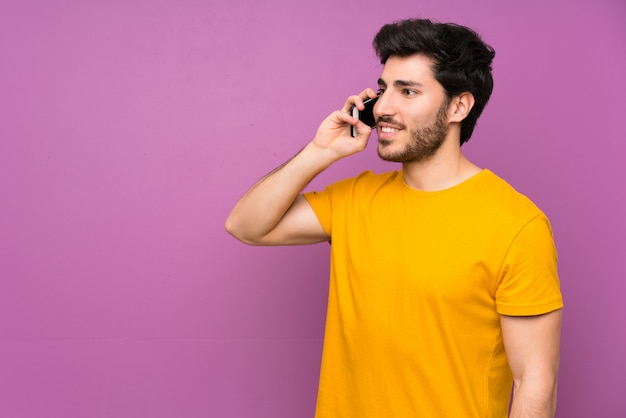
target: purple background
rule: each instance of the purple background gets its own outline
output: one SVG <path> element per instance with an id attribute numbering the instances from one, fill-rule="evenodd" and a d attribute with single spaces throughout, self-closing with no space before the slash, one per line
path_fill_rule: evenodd
<path id="1" fill-rule="evenodd" d="M 556 1 L 350 0 L 289 1 L 197 0 L 54 1 L 1 0 L 0 15 L 0 417 L 152 417 L 311 417 L 314 410 L 324 322 L 328 274 L 328 245 L 284 248 L 251 248 L 238 243 L 224 232 L 223 223 L 234 202 L 254 181 L 295 153 L 313 136 L 319 122 L 350 95 L 376 83 L 380 69 L 369 44 L 381 24 L 413 15 L 474 26 L 496 49 L 494 94 L 466 150 L 472 160 L 495 171 L 529 196 L 551 217 L 560 255 L 560 273 L 566 303 L 558 417 L 623 417 L 626 410 L 623 382 L 626 371 L 626 268 L 625 130 L 623 110 L 626 93 L 626 4 L 621 0 Z M 378 172 L 395 167 L 378 161 L 372 149 L 337 164 L 315 180 L 313 187 L 372 168 Z"/>

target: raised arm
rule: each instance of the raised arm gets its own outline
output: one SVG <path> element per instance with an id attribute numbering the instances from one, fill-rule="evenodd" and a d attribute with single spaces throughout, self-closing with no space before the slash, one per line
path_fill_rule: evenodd
<path id="1" fill-rule="evenodd" d="M 525 317 L 501 316 L 501 323 L 505 348 L 514 379 L 514 395 L 510 414 L 510 418 L 554 418 L 556 409 L 557 381 L 559 363 L 560 335 L 562 316 L 562 309 L 542 315 Z"/>
<path id="2" fill-rule="evenodd" d="M 366 147 L 371 131 L 369 127 L 348 114 L 353 103 L 363 110 L 363 97 L 376 97 L 376 91 L 367 89 L 358 96 L 351 96 L 346 102 L 342 110 L 335 111 L 322 122 L 313 140 L 291 159 L 267 175 L 249 189 L 233 208 L 226 222 L 226 230 L 242 242 L 253 245 L 290 245 L 307 244 L 325 241 L 329 239 L 307 201 L 300 194 L 304 187 L 317 175 L 339 159 L 361 151 Z M 356 126 L 358 135 L 354 139 L 350 134 L 350 125 Z"/>

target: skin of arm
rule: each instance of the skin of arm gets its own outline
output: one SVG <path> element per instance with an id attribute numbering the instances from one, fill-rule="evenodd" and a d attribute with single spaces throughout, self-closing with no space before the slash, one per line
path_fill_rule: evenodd
<path id="1" fill-rule="evenodd" d="M 365 149 L 371 133 L 370 128 L 348 113 L 353 104 L 363 110 L 363 98 L 376 96 L 374 89 L 366 89 L 360 95 L 349 97 L 342 110 L 335 111 L 322 122 L 313 140 L 308 144 L 295 156 L 263 178 L 248 190 L 232 209 L 225 223 L 226 230 L 238 240 L 251 245 L 298 245 L 328 241 L 329 237 L 322 228 L 310 205 L 300 193 L 313 178 L 336 161 Z M 356 126 L 357 138 L 351 137 L 349 125 Z"/>
<path id="2" fill-rule="evenodd" d="M 514 380 L 514 392 L 510 415 L 510 418 L 554 418 L 556 410 L 557 382 L 560 353 L 560 335 L 562 319 L 562 309 L 541 315 L 525 317 L 501 316 L 501 324 L 505 349 Z"/>

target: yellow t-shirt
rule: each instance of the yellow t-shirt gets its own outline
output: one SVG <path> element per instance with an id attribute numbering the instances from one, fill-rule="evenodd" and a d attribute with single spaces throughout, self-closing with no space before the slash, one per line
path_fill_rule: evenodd
<path id="1" fill-rule="evenodd" d="M 365 172 L 355 178 L 337 182 L 323 191 L 304 194 L 325 230 L 331 237 L 331 276 L 324 346 L 316 412 L 316 418 L 403 418 L 414 417 L 437 418 L 506 418 L 512 381 L 503 346 L 499 315 L 525 316 L 546 313 L 563 307 L 556 266 L 557 256 L 548 219 L 532 202 L 490 171 L 483 171 L 453 188 L 435 192 L 421 192 L 406 185 L 400 171 L 381 174 Z"/>

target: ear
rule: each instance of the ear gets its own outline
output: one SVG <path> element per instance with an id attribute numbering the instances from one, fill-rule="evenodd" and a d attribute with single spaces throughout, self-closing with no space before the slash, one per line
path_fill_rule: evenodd
<path id="1" fill-rule="evenodd" d="M 450 107 L 450 122 L 462 122 L 467 116 L 473 107 L 475 100 L 473 94 L 469 92 L 464 92 L 459 95 L 454 97 L 451 102 Z"/>

